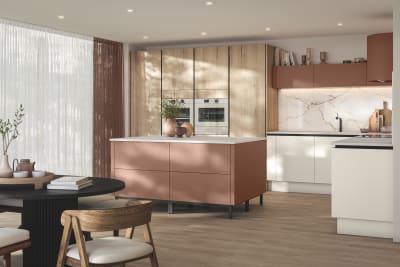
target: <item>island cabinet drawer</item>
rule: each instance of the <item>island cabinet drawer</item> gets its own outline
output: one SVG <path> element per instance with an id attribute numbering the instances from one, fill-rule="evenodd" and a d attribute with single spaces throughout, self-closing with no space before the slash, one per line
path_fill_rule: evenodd
<path id="1" fill-rule="evenodd" d="M 230 145 L 220 144 L 210 144 L 176 143 L 170 143 L 170 165 L 171 171 L 180 172 L 202 173 L 225 174 L 230 174 L 231 164 Z"/>
<path id="2" fill-rule="evenodd" d="M 169 143 L 143 142 L 115 142 L 114 150 L 115 164 L 114 168 L 119 169 L 144 170 L 148 170 L 169 171 Z"/>
<path id="3" fill-rule="evenodd" d="M 121 180 L 125 183 L 125 188 L 114 195 L 120 196 L 124 196 L 136 198 L 154 199 L 163 200 L 169 200 L 169 172 L 157 171 L 130 170 L 115 169 L 115 178 Z"/>
<path id="4" fill-rule="evenodd" d="M 230 180 L 230 175 L 207 174 L 193 173 L 185 173 L 171 172 L 170 195 L 171 200 L 176 201 L 195 202 L 199 203 L 222 204 L 230 204 L 231 200 Z"/>

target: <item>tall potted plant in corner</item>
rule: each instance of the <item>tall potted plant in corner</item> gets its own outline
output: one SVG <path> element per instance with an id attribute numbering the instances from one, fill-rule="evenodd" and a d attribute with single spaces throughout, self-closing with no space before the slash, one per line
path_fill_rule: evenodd
<path id="1" fill-rule="evenodd" d="M 22 123 L 22 119 L 24 115 L 24 109 L 21 103 L 14 114 L 14 118 L 11 122 L 10 119 L 0 119 L 0 133 L 2 136 L 3 151 L 3 155 L 2 159 L 0 163 L 0 177 L 7 178 L 12 176 L 13 171 L 10 166 L 8 160 L 8 149 L 10 145 L 19 135 L 18 126 Z"/>
<path id="2" fill-rule="evenodd" d="M 176 120 L 177 117 L 180 113 L 180 109 L 182 106 L 180 101 L 176 99 L 163 99 L 162 101 L 161 114 L 164 119 L 165 117 L 164 126 L 163 136 L 174 137 L 175 135 L 175 128 L 178 126 Z"/>

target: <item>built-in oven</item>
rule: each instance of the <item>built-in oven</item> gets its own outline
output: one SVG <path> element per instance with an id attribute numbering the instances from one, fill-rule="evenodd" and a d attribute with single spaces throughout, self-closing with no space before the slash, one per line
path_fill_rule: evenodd
<path id="1" fill-rule="evenodd" d="M 228 135 L 228 99 L 224 98 L 211 98 L 209 99 L 195 99 L 195 135 Z"/>
<path id="2" fill-rule="evenodd" d="M 193 99 L 180 99 L 176 100 L 168 100 L 171 101 L 179 101 L 180 103 L 180 111 L 179 115 L 175 118 L 179 126 L 180 125 L 184 122 L 190 122 L 193 126 L 193 121 L 194 113 L 193 111 L 194 107 L 193 103 L 194 103 Z M 162 132 L 164 132 L 164 123 L 162 123 Z"/>

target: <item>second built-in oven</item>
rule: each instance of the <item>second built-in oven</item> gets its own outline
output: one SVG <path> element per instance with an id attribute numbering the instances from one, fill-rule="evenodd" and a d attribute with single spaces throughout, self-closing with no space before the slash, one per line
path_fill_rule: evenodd
<path id="1" fill-rule="evenodd" d="M 228 99 L 224 98 L 211 98 L 209 99 L 195 99 L 195 135 L 228 135 Z"/>

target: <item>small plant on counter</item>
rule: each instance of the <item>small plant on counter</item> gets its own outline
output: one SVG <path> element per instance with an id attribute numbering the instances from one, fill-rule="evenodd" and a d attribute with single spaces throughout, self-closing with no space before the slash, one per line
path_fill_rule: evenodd
<path id="1" fill-rule="evenodd" d="M 162 117 L 166 119 L 176 119 L 177 116 L 179 116 L 180 112 L 181 107 L 182 109 L 182 104 L 180 100 L 178 99 L 164 99 L 162 100 L 161 113 Z"/>
<path id="2" fill-rule="evenodd" d="M 19 136 L 19 132 L 18 127 L 22 122 L 22 120 L 25 114 L 24 113 L 24 109 L 21 103 L 20 106 L 19 106 L 14 114 L 14 118 L 12 122 L 8 119 L 0 119 L 0 134 L 2 135 L 3 149 L 3 155 L 7 155 L 8 149 L 13 140 L 14 140 Z"/>

